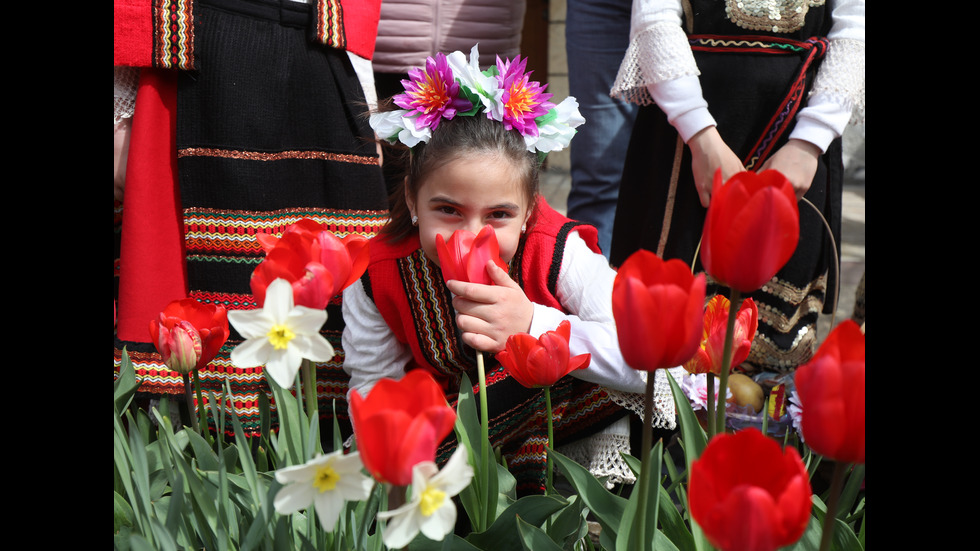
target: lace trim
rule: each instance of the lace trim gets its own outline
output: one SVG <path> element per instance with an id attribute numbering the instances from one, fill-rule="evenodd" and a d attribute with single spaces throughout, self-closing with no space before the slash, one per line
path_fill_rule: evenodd
<path id="1" fill-rule="evenodd" d="M 558 451 L 589 470 L 597 478 L 608 477 L 605 484 L 608 489 L 612 489 L 615 484 L 626 483 L 633 484 L 637 479 L 622 457 L 620 453 L 630 453 L 629 435 L 607 433 L 602 432 L 566 445 L 558 447 Z"/>
<path id="2" fill-rule="evenodd" d="M 821 94 L 828 96 L 835 102 L 850 110 L 852 114 L 851 122 L 855 124 L 864 124 L 865 110 L 865 41 L 850 39 L 834 39 L 829 42 L 828 49 L 811 91 L 811 97 Z"/>
<path id="3" fill-rule="evenodd" d="M 631 41 L 610 93 L 612 97 L 640 105 L 649 105 L 655 103 L 647 89 L 648 85 L 678 78 L 684 76 L 696 76 L 700 74 L 685 33 L 678 25 L 668 22 L 662 22 L 653 25 L 636 36 Z"/>
<path id="4" fill-rule="evenodd" d="M 672 393 L 664 370 L 655 370 L 654 375 L 654 391 L 653 395 L 654 407 L 652 414 L 652 427 L 672 430 L 676 428 L 676 411 Z M 606 392 L 613 402 L 633 412 L 642 419 L 644 415 L 644 398 L 643 394 L 623 392 L 605 388 Z"/>
<path id="5" fill-rule="evenodd" d="M 131 118 L 134 112 L 135 100 L 139 75 L 139 67 L 118 66 L 114 66 L 114 126 L 118 125 L 123 119 Z"/>

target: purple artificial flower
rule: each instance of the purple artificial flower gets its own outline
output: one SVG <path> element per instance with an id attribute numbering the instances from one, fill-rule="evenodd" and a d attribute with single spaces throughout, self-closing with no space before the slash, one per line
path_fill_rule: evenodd
<path id="1" fill-rule="evenodd" d="M 547 100 L 554 95 L 545 92 L 547 85 L 542 86 L 536 81 L 528 81 L 531 72 L 525 73 L 526 59 L 521 60 L 520 55 L 514 60 L 502 62 L 498 55 L 497 60 L 498 73 L 497 78 L 504 92 L 502 99 L 504 106 L 503 122 L 506 129 L 516 129 L 524 136 L 538 136 L 538 130 L 535 118 L 547 114 L 555 105 Z"/>
<path id="2" fill-rule="evenodd" d="M 444 54 L 438 52 L 434 58 L 427 58 L 424 72 L 420 67 L 409 70 L 409 80 L 401 80 L 406 92 L 393 97 L 394 104 L 409 111 L 418 113 L 415 123 L 417 129 L 428 128 L 433 129 L 437 128 L 441 118 L 452 119 L 458 111 L 469 111 L 473 104 L 465 98 L 459 96 L 460 86 L 455 80 L 451 69 Z"/>

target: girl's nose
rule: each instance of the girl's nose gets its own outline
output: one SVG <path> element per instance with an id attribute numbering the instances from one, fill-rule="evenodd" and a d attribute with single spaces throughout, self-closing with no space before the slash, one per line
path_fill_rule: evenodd
<path id="1" fill-rule="evenodd" d="M 464 223 L 464 229 L 474 234 L 478 234 L 479 232 L 485 225 L 484 221 L 479 217 L 472 217 L 467 219 Z"/>

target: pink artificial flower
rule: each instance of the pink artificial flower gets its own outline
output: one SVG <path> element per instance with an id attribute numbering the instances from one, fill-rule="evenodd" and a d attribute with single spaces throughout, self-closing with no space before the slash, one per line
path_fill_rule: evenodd
<path id="1" fill-rule="evenodd" d="M 436 129 L 442 118 L 453 119 L 458 111 L 469 111 L 473 105 L 469 100 L 459 96 L 460 87 L 454 78 L 452 70 L 449 66 L 446 57 L 443 53 L 437 53 L 435 57 L 427 58 L 424 71 L 420 68 L 412 68 L 408 73 L 410 80 L 401 80 L 406 92 L 392 97 L 395 104 L 410 112 L 414 111 L 420 113 L 415 122 L 417 130 L 427 127 Z"/>
<path id="2" fill-rule="evenodd" d="M 538 82 L 528 80 L 531 72 L 525 73 L 527 58 L 521 60 L 520 55 L 514 60 L 501 61 L 498 55 L 497 59 L 498 79 L 504 91 L 502 99 L 504 105 L 503 122 L 506 130 L 517 129 L 522 135 L 531 136 L 538 136 L 538 130 L 535 118 L 546 114 L 556 106 L 547 100 L 554 95 L 546 92 L 547 84 L 543 86 Z"/>

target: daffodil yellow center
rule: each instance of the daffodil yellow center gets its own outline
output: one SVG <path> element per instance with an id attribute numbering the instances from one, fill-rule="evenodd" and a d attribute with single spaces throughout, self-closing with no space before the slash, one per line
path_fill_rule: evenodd
<path id="1" fill-rule="evenodd" d="M 272 326 L 267 335 L 270 342 L 276 350 L 286 349 L 288 347 L 288 343 L 296 336 L 286 325 L 277 324 Z"/>
<path id="2" fill-rule="evenodd" d="M 423 515 L 427 517 L 431 515 L 442 506 L 446 498 L 446 493 L 432 486 L 427 486 L 422 494 L 420 508 Z"/>
<path id="3" fill-rule="evenodd" d="M 318 466 L 313 481 L 313 485 L 318 491 L 322 492 L 334 490 L 341 476 L 332 467 L 329 463 L 326 465 Z"/>

